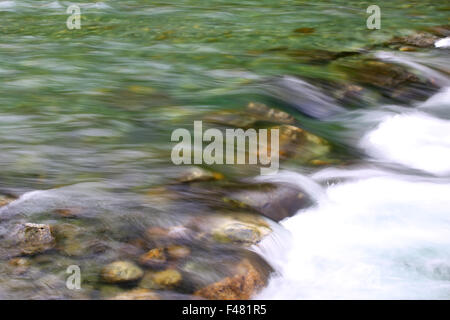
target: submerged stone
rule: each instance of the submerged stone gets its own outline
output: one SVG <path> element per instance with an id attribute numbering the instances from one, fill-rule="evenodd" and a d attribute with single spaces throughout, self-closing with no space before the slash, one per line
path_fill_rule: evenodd
<path id="1" fill-rule="evenodd" d="M 389 43 L 387 44 L 399 44 L 405 46 L 412 46 L 421 48 L 425 48 L 432 47 L 434 44 L 439 38 L 434 35 L 430 33 L 424 32 L 419 32 L 407 36 L 401 37 L 396 37 L 387 42 Z"/>
<path id="2" fill-rule="evenodd" d="M 254 226 L 241 223 L 230 223 L 213 232 L 213 235 L 216 240 L 220 242 L 227 242 L 249 244 L 253 244 L 261 241 L 262 235 L 258 228 Z"/>
<path id="3" fill-rule="evenodd" d="M 139 287 L 147 289 L 159 290 L 162 289 L 169 289 L 174 287 L 180 284 L 182 280 L 182 276 L 180 272 L 174 269 L 167 269 L 162 271 L 156 272 L 147 272 L 140 282 Z"/>
<path id="4" fill-rule="evenodd" d="M 147 266 L 158 267 L 165 264 L 166 262 L 166 257 L 164 253 L 164 249 L 162 248 L 155 248 L 150 250 L 146 253 L 140 256 L 139 260 L 140 264 Z"/>
<path id="5" fill-rule="evenodd" d="M 429 32 L 439 37 L 446 37 L 450 36 L 450 25 L 440 25 L 438 26 L 433 26 L 425 28 L 425 31 Z"/>
<path id="6" fill-rule="evenodd" d="M 179 245 L 172 245 L 168 247 L 167 248 L 167 252 L 170 258 L 175 259 L 181 259 L 185 258 L 190 255 L 191 251 L 188 247 Z"/>
<path id="7" fill-rule="evenodd" d="M 104 281 L 111 283 L 115 283 L 130 282 L 135 281 L 141 278 L 144 274 L 142 270 L 137 266 L 133 263 L 128 261 L 116 261 L 104 267 L 101 272 L 101 275 Z"/>
<path id="8" fill-rule="evenodd" d="M 230 217 L 228 218 L 225 217 L 216 221 L 211 221 L 213 227 L 211 234 L 214 240 L 219 242 L 249 245 L 255 244 L 262 240 L 266 235 L 270 234 L 271 230 L 267 223 L 262 222 L 258 219 L 250 220 L 252 219 L 240 220 Z"/>
<path id="9" fill-rule="evenodd" d="M 201 181 L 205 181 L 220 180 L 224 178 L 222 174 L 221 173 L 213 172 L 198 167 L 195 167 L 188 169 L 179 179 L 180 182 L 185 183 L 196 182 Z"/>
<path id="10" fill-rule="evenodd" d="M 8 205 L 10 203 L 16 199 L 13 198 L 8 196 L 0 195 L 0 207 Z"/>
<path id="11" fill-rule="evenodd" d="M 8 261 L 8 264 L 12 267 L 14 268 L 14 272 L 17 274 L 21 274 L 26 272 L 29 268 L 31 264 L 30 260 L 27 258 L 21 257 L 17 257 L 19 258 L 14 258 Z"/>
<path id="12" fill-rule="evenodd" d="M 55 245 L 55 239 L 53 236 L 49 225 L 45 224 L 26 223 L 19 226 L 15 232 L 15 240 L 18 242 L 18 246 L 22 254 L 29 255 L 40 253 L 53 248 Z"/>
<path id="13" fill-rule="evenodd" d="M 153 275 L 153 279 L 157 285 L 159 285 L 163 287 L 172 287 L 177 285 L 181 282 L 182 278 L 182 276 L 180 272 L 174 269 L 168 269 L 163 271 L 157 272 Z"/>
<path id="14" fill-rule="evenodd" d="M 158 300 L 160 299 L 158 295 L 152 291 L 151 290 L 143 289 L 134 289 L 129 291 L 121 293 L 110 299 L 113 300 Z"/>
<path id="15" fill-rule="evenodd" d="M 285 112 L 278 109 L 268 107 L 268 106 L 262 103 L 254 102 L 250 102 L 247 106 L 247 110 L 251 113 L 258 117 L 259 121 L 275 122 L 281 124 L 292 124 L 296 121 L 292 116 Z"/>
<path id="16" fill-rule="evenodd" d="M 214 300 L 247 300 L 251 298 L 266 285 L 267 280 L 261 272 L 255 268 L 249 260 L 245 259 L 237 266 L 234 275 L 233 275 L 196 291 L 194 295 L 200 296 L 207 299 Z"/>
<path id="17" fill-rule="evenodd" d="M 241 208 L 250 208 L 275 221 L 279 221 L 294 214 L 300 209 L 310 206 L 312 204 L 312 200 L 307 195 L 297 188 L 285 185 L 260 185 L 250 189 L 231 192 L 227 197 L 225 201 Z"/>

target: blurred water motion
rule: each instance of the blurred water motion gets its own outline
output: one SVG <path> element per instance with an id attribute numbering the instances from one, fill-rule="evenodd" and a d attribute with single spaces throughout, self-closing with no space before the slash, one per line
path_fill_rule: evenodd
<path id="1" fill-rule="evenodd" d="M 321 298 L 448 298 L 448 197 L 450 150 L 448 52 L 441 39 L 448 37 L 448 4 L 444 1 L 381 1 L 382 29 L 366 30 L 366 4 L 359 1 L 203 1 L 185 0 L 156 3 L 140 0 L 118 1 L 84 1 L 81 6 L 81 30 L 66 29 L 67 3 L 58 1 L 14 0 L 0 2 L 1 27 L 0 62 L 0 299 L 141 299 Z M 191 130 L 194 120 L 202 120 L 207 128 L 280 128 L 281 174 L 262 178 L 256 165 L 176 166 L 170 161 L 172 131 L 180 127 Z M 71 265 L 81 266 L 82 290 L 68 290 L 66 268 Z"/>

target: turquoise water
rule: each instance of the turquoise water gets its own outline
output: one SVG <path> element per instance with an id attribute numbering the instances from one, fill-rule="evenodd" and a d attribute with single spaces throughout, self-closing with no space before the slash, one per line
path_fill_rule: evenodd
<path id="1" fill-rule="evenodd" d="M 48 190 L 31 200 L 8 209 L 13 223 L 23 220 L 57 225 L 67 223 L 81 227 L 87 238 L 97 238 L 107 248 L 103 253 L 77 257 L 51 252 L 47 258 L 33 257 L 33 274 L 18 275 L 15 280 L 20 283 L 33 278 L 32 284 L 14 285 L 6 271 L 0 278 L 0 298 L 30 298 L 71 297 L 62 286 L 50 293 L 39 289 L 39 281 L 53 277 L 62 282 L 66 264 L 82 264 L 87 271 L 86 298 L 103 298 L 97 279 L 99 267 L 122 256 L 119 248 L 152 225 L 175 225 L 186 222 L 194 215 L 208 210 L 216 195 L 189 189 L 184 200 L 167 206 L 147 197 L 148 189 L 174 183 L 184 169 L 173 165 L 170 159 L 170 134 L 176 128 L 192 128 L 192 122 L 219 110 L 242 110 L 250 101 L 266 103 L 286 110 L 302 121 L 303 127 L 337 144 L 335 158 L 350 163 L 368 161 L 369 156 L 354 151 L 361 132 L 378 124 L 363 120 L 359 113 L 346 115 L 330 123 L 312 119 L 290 109 L 288 99 L 280 104 L 266 95 L 263 83 L 275 77 L 288 75 L 304 79 L 328 91 L 348 82 L 348 74 L 339 66 L 335 55 L 341 52 L 360 53 L 386 49 L 382 44 L 395 36 L 404 36 L 427 27 L 448 24 L 449 1 L 376 1 L 381 9 L 381 30 L 367 30 L 366 25 L 368 1 L 104 1 L 84 1 L 81 5 L 81 30 L 66 29 L 67 7 L 76 2 L 7 0 L 0 3 L 0 193 L 17 197 L 34 190 Z M 406 57 L 448 76 L 448 57 L 442 52 L 435 53 L 432 49 L 420 49 Z M 81 207 L 82 217 L 73 219 L 54 217 L 52 209 Z M 195 243 L 193 247 L 200 252 L 194 262 L 208 265 L 209 248 Z M 363 98 L 363 107 L 379 107 L 382 103 L 373 97 L 378 91 L 370 87 L 368 96 Z M 224 180 L 234 182 L 255 172 L 240 168 Z M 280 167 L 300 172 L 318 170 L 295 162 Z M 217 248 L 218 256 L 238 256 L 227 251 L 237 248 Z M 414 107 L 415 100 L 407 104 Z"/>

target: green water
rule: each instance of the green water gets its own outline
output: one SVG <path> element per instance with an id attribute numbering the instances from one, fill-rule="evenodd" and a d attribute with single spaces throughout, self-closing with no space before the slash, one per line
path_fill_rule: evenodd
<path id="1" fill-rule="evenodd" d="M 92 267 L 91 285 L 94 293 L 86 293 L 90 297 L 97 297 L 95 279 L 99 267 L 121 255 L 111 252 L 142 229 L 156 223 L 185 221 L 190 213 L 199 211 L 194 201 L 173 207 L 156 205 L 142 198 L 148 188 L 171 182 L 183 171 L 170 162 L 170 133 L 177 127 L 191 128 L 193 120 L 219 109 L 243 109 L 249 101 L 263 100 L 255 91 L 261 81 L 274 76 L 287 75 L 324 81 L 341 81 L 345 76 L 325 63 L 311 63 L 307 58 L 309 54 L 298 55 L 298 50 L 356 51 L 423 28 L 448 23 L 449 1 L 376 1 L 381 8 L 381 30 L 366 29 L 367 8 L 374 1 L 186 1 L 84 1 L 81 5 L 81 30 L 70 30 L 66 28 L 68 2 L 59 1 L 0 1 L 0 192 L 16 196 L 35 190 L 56 190 L 52 196 L 25 206 L 19 210 L 22 219 L 33 222 L 66 223 L 48 214 L 52 209 L 79 205 L 88 212 L 85 218 L 67 223 L 79 224 L 90 234 L 95 234 L 110 246 L 108 253 L 79 260 L 56 255 L 49 259 L 57 262 L 51 267 L 43 261 L 41 268 L 37 262 L 35 279 L 56 275 L 63 277 L 67 263 L 82 263 Z M 11 289 L 7 279 L 1 278 L 0 291 L 7 297 L 48 297 L 48 292 L 39 292 L 34 296 L 28 286 Z M 66 296 L 62 288 L 54 296 Z"/>

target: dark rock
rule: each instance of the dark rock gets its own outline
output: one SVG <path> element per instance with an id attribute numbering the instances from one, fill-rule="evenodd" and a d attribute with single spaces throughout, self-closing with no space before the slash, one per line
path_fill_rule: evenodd
<path id="1" fill-rule="evenodd" d="M 334 99 L 320 90 L 320 89 L 305 81 L 291 76 L 285 76 L 272 79 L 261 85 L 261 94 L 265 95 L 277 101 L 279 104 L 295 110 L 311 118 L 324 119 L 341 113 L 345 111 L 345 109 L 339 106 Z"/>
<path id="2" fill-rule="evenodd" d="M 279 221 L 285 218 L 293 215 L 300 209 L 310 206 L 312 202 L 310 198 L 298 188 L 285 185 L 277 185 L 266 184 L 257 186 L 257 188 L 232 192 L 224 200 L 238 207 L 243 208 L 250 208 L 275 221 Z"/>

